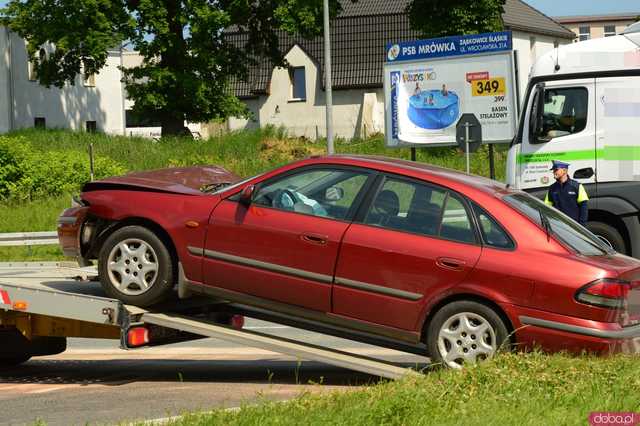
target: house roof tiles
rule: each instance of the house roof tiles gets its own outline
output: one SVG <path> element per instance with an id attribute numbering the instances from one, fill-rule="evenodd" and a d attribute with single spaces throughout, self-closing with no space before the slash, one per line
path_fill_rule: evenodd
<path id="1" fill-rule="evenodd" d="M 410 28 L 408 17 L 405 12 L 409 0 L 359 0 L 355 2 L 344 0 L 342 13 L 331 24 L 332 84 L 333 89 L 381 87 L 383 82 L 384 49 L 387 43 L 420 39 L 420 33 Z M 519 0 L 506 0 L 503 18 L 506 29 L 516 30 L 548 35 L 561 38 L 575 38 L 574 33 Z M 268 92 L 269 83 L 273 67 L 271 63 L 265 60 L 250 70 L 247 81 L 235 81 L 233 87 L 236 95 L 241 98 L 254 97 Z M 324 87 L 324 54 L 322 37 L 307 39 L 279 32 L 279 42 L 281 51 L 286 52 L 294 45 L 299 45 L 313 59 L 317 61 L 322 71 L 322 81 Z M 248 38 L 245 34 L 229 30 L 227 38 L 236 45 L 244 45 Z"/>

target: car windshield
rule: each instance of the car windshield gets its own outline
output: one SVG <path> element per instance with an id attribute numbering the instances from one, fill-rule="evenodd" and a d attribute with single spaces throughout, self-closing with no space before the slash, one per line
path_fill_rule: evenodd
<path id="1" fill-rule="evenodd" d="M 532 221 L 554 235 L 563 243 L 579 254 L 590 256 L 603 255 L 613 253 L 613 250 L 591 232 L 558 210 L 547 205 L 538 199 L 526 193 L 519 193 L 506 196 L 502 199 L 509 205 L 525 215 Z"/>
<path id="2" fill-rule="evenodd" d="M 244 184 L 265 174 L 266 173 L 260 173 L 260 174 L 246 178 L 240 181 L 230 184 L 222 184 L 224 185 L 214 187 L 213 190 L 208 191 L 203 190 L 203 192 L 207 192 L 212 194 L 216 194 L 232 190 Z"/>

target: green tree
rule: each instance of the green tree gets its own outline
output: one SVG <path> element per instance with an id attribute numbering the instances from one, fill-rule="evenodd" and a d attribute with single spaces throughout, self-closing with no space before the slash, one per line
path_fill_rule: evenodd
<path id="1" fill-rule="evenodd" d="M 199 122 L 247 114 L 247 109 L 230 91 L 230 81 L 234 78 L 245 78 L 249 68 L 260 57 L 267 57 L 277 65 L 283 64 L 283 57 L 278 48 L 277 30 L 313 36 L 322 31 L 322 2 L 317 0 L 270 0 L 264 1 L 232 0 L 13 0 L 1 12 L 3 23 L 26 40 L 29 55 L 41 85 L 61 87 L 74 81 L 79 72 L 89 76 L 104 67 L 110 49 L 118 49 L 126 42 L 145 58 L 140 66 L 123 70 L 129 97 L 135 101 L 134 113 L 160 118 L 163 135 L 182 133 L 184 120 Z M 237 27 L 248 32 L 247 46 L 232 45 L 224 39 L 224 28 Z M 333 16 L 341 9 L 338 0 L 330 0 Z M 49 55 L 39 56 L 41 46 L 46 46 Z"/>
<path id="2" fill-rule="evenodd" d="M 412 28 L 421 32 L 424 37 L 439 37 L 460 34 L 473 34 L 485 32 L 501 31 L 504 27 L 502 17 L 505 0 L 413 0 L 408 6 L 407 10 L 409 14 Z"/>

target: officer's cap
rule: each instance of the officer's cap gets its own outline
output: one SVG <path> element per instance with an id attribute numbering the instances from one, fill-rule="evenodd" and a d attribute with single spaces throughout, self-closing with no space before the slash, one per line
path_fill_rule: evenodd
<path id="1" fill-rule="evenodd" d="M 553 170 L 561 168 L 567 169 L 569 168 L 569 164 L 568 163 L 556 160 L 553 160 L 552 163 L 552 168 L 549 170 Z"/>

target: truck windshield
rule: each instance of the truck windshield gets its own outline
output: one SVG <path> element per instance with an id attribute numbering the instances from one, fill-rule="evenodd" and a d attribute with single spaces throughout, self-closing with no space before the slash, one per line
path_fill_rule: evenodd
<path id="1" fill-rule="evenodd" d="M 615 252 L 596 236 L 588 230 L 571 219 L 556 209 L 548 206 L 537 198 L 525 193 L 507 195 L 503 199 L 506 203 L 552 234 L 567 246 L 579 254 L 590 256 L 604 255 Z"/>

